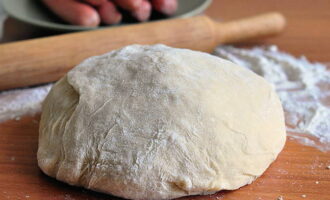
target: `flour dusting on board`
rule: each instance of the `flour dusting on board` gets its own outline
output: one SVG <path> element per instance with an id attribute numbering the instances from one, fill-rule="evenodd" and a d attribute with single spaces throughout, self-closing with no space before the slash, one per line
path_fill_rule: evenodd
<path id="1" fill-rule="evenodd" d="M 221 46 L 216 49 L 215 54 L 223 58 L 227 59 L 251 70 L 263 77 L 274 86 L 282 102 L 286 115 L 286 123 L 289 136 L 296 139 L 304 144 L 317 147 L 322 150 L 326 151 L 330 150 L 330 107 L 326 103 L 330 98 L 330 71 L 327 71 L 326 66 L 319 63 L 311 63 L 305 57 L 297 58 L 279 51 L 276 46 L 262 47 L 257 47 L 250 49 L 243 49 L 230 46 Z"/>
<path id="2" fill-rule="evenodd" d="M 41 111 L 41 105 L 46 96 L 50 90 L 51 86 L 49 83 L 49 85 L 33 88 L 22 89 L 7 91 L 0 93 L 0 122 L 5 121 L 11 119 L 19 119 L 20 116 L 27 115 L 32 115 L 36 113 Z"/>
<path id="3" fill-rule="evenodd" d="M 255 72 L 273 84 L 282 102 L 286 115 L 286 123 L 289 136 L 304 144 L 316 147 L 324 151 L 330 151 L 330 145 L 330 71 L 327 70 L 325 65 L 318 63 L 311 63 L 305 57 L 297 58 L 282 52 L 278 51 L 276 46 L 262 47 L 257 47 L 250 49 L 243 49 L 230 46 L 220 46 L 215 50 L 215 55 L 232 61 Z M 9 91 L 0 93 L 0 121 L 4 121 L 10 119 L 14 119 L 20 116 L 40 112 L 42 102 L 48 93 L 52 85 L 52 84 L 39 87 Z"/>

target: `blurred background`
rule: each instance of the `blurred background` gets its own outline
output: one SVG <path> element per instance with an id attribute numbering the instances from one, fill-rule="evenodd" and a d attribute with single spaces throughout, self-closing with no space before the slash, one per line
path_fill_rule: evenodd
<path id="1" fill-rule="evenodd" d="M 288 21 L 288 25 L 284 33 L 276 37 L 271 38 L 254 40 L 240 45 L 242 46 L 254 44 L 277 44 L 279 48 L 296 56 L 305 55 L 312 61 L 328 62 L 330 55 L 330 0 L 288 0 L 284 1 L 272 0 L 251 0 L 247 1 L 243 0 L 214 0 L 205 12 L 205 14 L 218 21 L 226 21 L 254 15 L 270 11 L 279 11 L 284 14 Z M 33 26 L 16 20 L 7 16 L 0 3 L 0 43 L 4 43 L 9 42 L 33 38 L 59 34 L 63 34 L 63 32 L 57 32 Z"/>

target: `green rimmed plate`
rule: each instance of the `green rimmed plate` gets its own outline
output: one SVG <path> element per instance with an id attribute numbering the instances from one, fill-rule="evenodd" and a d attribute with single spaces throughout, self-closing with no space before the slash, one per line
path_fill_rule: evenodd
<path id="1" fill-rule="evenodd" d="M 66 23 L 61 20 L 56 16 L 50 12 L 47 8 L 43 6 L 40 0 L 2 0 L 3 5 L 6 12 L 12 17 L 18 20 L 37 26 L 49 29 L 60 31 L 79 31 L 97 29 L 113 27 L 115 25 L 107 26 L 101 26 L 94 28 L 71 25 Z M 152 17 L 150 21 L 162 20 L 174 18 L 180 18 L 194 16 L 199 14 L 203 12 L 210 4 L 212 0 L 178 0 L 179 7 L 176 14 L 170 17 L 165 17 L 158 14 L 153 13 Z M 137 23 L 129 19 L 120 24 L 115 26 L 119 26 Z"/>

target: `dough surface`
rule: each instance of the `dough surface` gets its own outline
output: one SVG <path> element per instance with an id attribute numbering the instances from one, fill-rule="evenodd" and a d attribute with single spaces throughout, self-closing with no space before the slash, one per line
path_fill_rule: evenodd
<path id="1" fill-rule="evenodd" d="M 225 60 L 205 53 L 183 49 L 178 49 L 160 45 L 147 46 L 134 45 L 99 56 L 89 58 L 74 68 L 54 86 L 44 102 L 39 132 L 38 164 L 44 173 L 57 179 L 71 184 L 129 199 L 169 199 L 189 195 L 214 193 L 220 190 L 233 190 L 250 183 L 262 174 L 270 164 L 274 161 L 284 145 L 286 136 L 283 111 L 279 99 L 270 84 L 254 73 Z"/>

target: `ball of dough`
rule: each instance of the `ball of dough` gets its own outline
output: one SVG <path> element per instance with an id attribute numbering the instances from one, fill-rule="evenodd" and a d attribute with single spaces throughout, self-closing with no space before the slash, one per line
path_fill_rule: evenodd
<path id="1" fill-rule="evenodd" d="M 43 172 L 59 180 L 75 185 L 130 199 L 169 199 L 189 195 L 214 193 L 220 190 L 233 190 L 250 183 L 262 174 L 283 148 L 286 137 L 283 112 L 279 99 L 271 86 L 262 78 L 250 71 L 233 63 L 205 53 L 183 49 L 172 48 L 162 45 L 146 46 L 134 45 L 99 56 L 89 58 L 74 68 L 54 86 L 44 102 L 40 128 L 38 156 L 38 163 Z"/>

